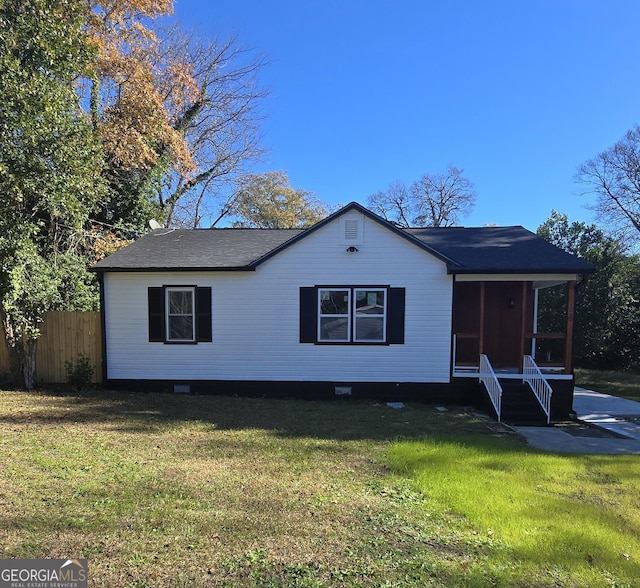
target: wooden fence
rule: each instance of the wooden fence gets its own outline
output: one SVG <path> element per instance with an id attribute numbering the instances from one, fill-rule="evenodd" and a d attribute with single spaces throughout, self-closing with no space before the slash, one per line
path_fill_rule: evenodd
<path id="1" fill-rule="evenodd" d="M 102 383 L 102 342 L 100 312 L 80 312 L 52 311 L 45 314 L 41 330 L 41 336 L 37 343 L 36 362 L 36 383 L 62 383 L 66 382 L 65 362 L 77 360 L 79 355 L 84 355 L 89 359 L 94 369 L 94 383 Z M 0 352 L 0 372 L 9 370 L 9 359 L 4 339 L 1 337 Z"/>

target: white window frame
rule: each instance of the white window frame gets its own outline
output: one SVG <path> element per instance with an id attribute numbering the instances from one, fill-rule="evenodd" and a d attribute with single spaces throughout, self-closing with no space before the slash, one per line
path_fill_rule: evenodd
<path id="1" fill-rule="evenodd" d="M 352 288 L 346 287 L 323 287 L 318 289 L 318 313 L 317 334 L 319 342 L 334 343 L 346 343 L 351 342 L 351 304 Z M 345 292 L 349 298 L 346 306 L 347 310 L 347 314 L 322 314 L 322 292 Z M 322 318 L 346 319 L 347 329 L 346 338 L 342 339 L 322 338 Z"/>
<path id="2" fill-rule="evenodd" d="M 196 335 L 195 331 L 196 325 L 196 306 L 195 287 L 174 286 L 165 288 L 165 311 L 166 341 L 169 342 L 173 342 L 192 343 L 196 341 Z M 173 292 L 189 292 L 191 296 L 191 314 L 172 314 L 170 311 L 170 294 Z M 192 329 L 191 338 L 171 338 L 171 317 L 180 317 L 182 316 L 190 316 Z"/>
<path id="3" fill-rule="evenodd" d="M 317 342 L 321 343 L 356 344 L 387 344 L 387 328 L 388 306 L 389 288 L 385 286 L 364 287 L 360 286 L 323 286 L 318 288 L 317 307 Z M 366 315 L 357 309 L 357 298 L 358 292 L 382 292 L 384 296 L 383 314 Z M 346 314 L 322 314 L 323 292 L 344 292 L 348 297 Z M 382 321 L 382 337 L 378 339 L 370 339 L 358 337 L 357 318 L 368 316 Z M 346 319 L 347 328 L 346 339 L 322 338 L 322 330 L 323 319 L 332 319 Z"/>
<path id="4" fill-rule="evenodd" d="M 388 289 L 381 287 L 353 287 L 353 341 L 361 343 L 382 343 L 386 342 L 387 315 Z M 358 319 L 359 315 L 357 307 L 358 292 L 383 292 L 384 296 L 383 314 L 367 315 L 360 314 L 361 317 L 366 316 L 378 319 L 382 321 L 382 339 L 367 339 L 358 337 Z"/>

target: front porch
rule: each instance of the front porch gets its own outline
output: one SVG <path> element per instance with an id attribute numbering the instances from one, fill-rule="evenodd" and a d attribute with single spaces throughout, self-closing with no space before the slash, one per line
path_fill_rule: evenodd
<path id="1" fill-rule="evenodd" d="M 546 421 L 566 419 L 572 411 L 573 395 L 573 368 L 572 357 L 573 323 L 575 299 L 575 279 L 552 279 L 504 280 L 497 277 L 481 280 L 457 279 L 454 286 L 452 349 L 452 378 L 459 381 L 469 378 L 480 379 L 500 421 L 503 390 L 505 391 L 505 407 L 516 404 L 509 397 L 525 382 L 546 413 Z M 564 289 L 564 322 L 562 330 L 552 332 L 540 331 L 538 322 L 540 291 L 552 287 Z M 519 398 L 523 398 L 523 391 L 518 390 Z"/>
<path id="2" fill-rule="evenodd" d="M 524 356 L 530 355 L 543 373 L 555 379 L 571 379 L 573 375 L 572 351 L 575 297 L 575 280 L 525 280 L 521 281 L 487 280 L 478 281 L 462 280 L 458 278 L 454 284 L 452 350 L 452 377 L 477 377 L 480 370 L 480 356 L 486 355 L 497 373 L 506 379 L 522 377 Z M 539 296 L 541 289 L 564 286 L 565 306 L 564 330 L 555 332 L 541 332 L 538 325 Z"/>

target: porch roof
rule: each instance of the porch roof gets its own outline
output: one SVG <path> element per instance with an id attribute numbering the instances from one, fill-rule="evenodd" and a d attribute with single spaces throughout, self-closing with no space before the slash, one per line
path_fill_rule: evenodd
<path id="1" fill-rule="evenodd" d="M 544 239 L 521 226 L 489 227 L 465 228 L 460 227 L 438 228 L 423 228 L 405 229 L 409 234 L 445 256 L 455 261 L 457 265 L 449 264 L 448 269 L 451 274 L 573 274 L 591 273 L 595 270 L 589 263 L 556 247 Z"/>

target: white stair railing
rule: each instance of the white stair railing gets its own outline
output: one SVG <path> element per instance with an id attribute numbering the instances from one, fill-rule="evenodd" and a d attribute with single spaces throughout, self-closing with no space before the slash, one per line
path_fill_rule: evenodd
<path id="1" fill-rule="evenodd" d="M 550 424 L 550 416 L 552 389 L 531 355 L 525 355 L 523 361 L 523 381 L 529 384 L 545 413 L 547 418 L 547 424 Z"/>
<path id="2" fill-rule="evenodd" d="M 487 356 L 481 353 L 480 358 L 480 369 L 479 380 L 484 384 L 497 415 L 498 422 L 501 422 L 501 412 L 502 388 Z"/>

